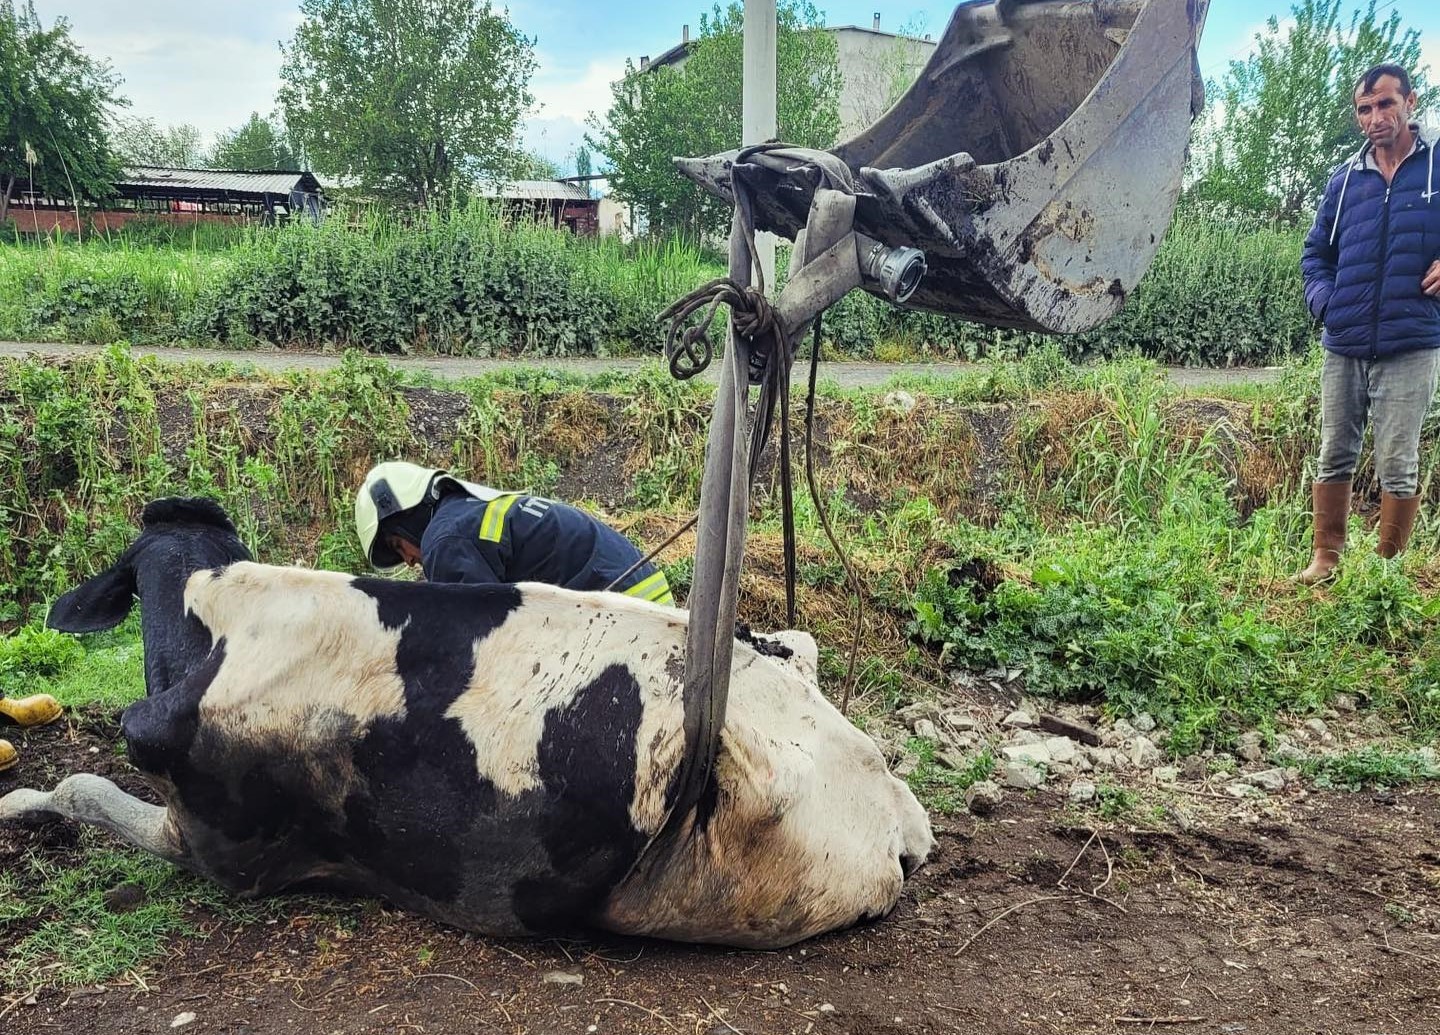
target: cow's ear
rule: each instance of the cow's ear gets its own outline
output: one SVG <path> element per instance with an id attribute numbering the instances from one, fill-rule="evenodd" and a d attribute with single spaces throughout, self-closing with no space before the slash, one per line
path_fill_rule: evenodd
<path id="1" fill-rule="evenodd" d="M 128 564 L 117 564 L 109 570 L 91 579 L 63 595 L 51 606 L 45 625 L 56 630 L 75 633 L 95 632 L 109 629 L 117 625 L 127 616 L 133 605 L 136 586 L 132 567 Z"/>

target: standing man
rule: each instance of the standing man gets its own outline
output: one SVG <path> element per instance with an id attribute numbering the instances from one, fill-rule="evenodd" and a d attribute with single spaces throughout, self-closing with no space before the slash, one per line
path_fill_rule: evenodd
<path id="1" fill-rule="evenodd" d="M 1296 579 L 1310 585 L 1329 579 L 1344 547 L 1352 481 L 1367 420 L 1373 422 L 1375 463 L 1382 491 L 1378 553 L 1386 558 L 1397 556 L 1408 543 L 1418 510 L 1419 434 L 1436 386 L 1440 347 L 1440 200 L 1434 150 L 1413 120 L 1417 100 L 1408 71 L 1395 64 L 1380 64 L 1364 73 L 1353 92 L 1355 117 L 1367 143 L 1333 173 L 1303 250 L 1302 265 L 1308 310 L 1325 325 L 1322 342 L 1326 350 L 1321 385 L 1321 447 L 1313 490 L 1314 550 L 1310 564 Z"/>
<path id="2" fill-rule="evenodd" d="M 388 462 L 375 466 L 367 475 L 356 496 L 356 530 L 368 561 L 379 569 L 420 565 L 429 581 L 468 584 L 543 582 L 577 590 L 604 590 L 616 582 L 615 591 L 665 606 L 675 603 L 665 574 L 643 559 L 638 549 L 623 535 L 584 512 L 559 502 L 461 481 L 444 471 L 403 462 Z"/>

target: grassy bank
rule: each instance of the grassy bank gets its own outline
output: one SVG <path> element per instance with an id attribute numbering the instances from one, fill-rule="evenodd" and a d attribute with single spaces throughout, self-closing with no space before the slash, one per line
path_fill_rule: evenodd
<path id="1" fill-rule="evenodd" d="M 1436 525 L 1425 512 L 1411 553 L 1396 563 L 1374 557 L 1373 513 L 1352 518 L 1355 544 L 1331 590 L 1300 590 L 1285 581 L 1309 549 L 1303 461 L 1313 447 L 1315 369 L 1301 366 L 1276 385 L 1243 389 L 1244 399 L 1183 399 L 1141 362 L 1082 372 L 1046 353 L 959 381 L 910 383 L 900 396 L 829 390 L 816 408 L 821 470 L 838 524 L 867 588 L 864 705 L 885 710 L 938 684 L 946 667 L 1020 669 L 1031 692 L 1099 703 L 1117 716 L 1148 712 L 1167 727 L 1175 753 L 1228 742 L 1239 730 L 1322 708 L 1336 693 L 1363 690 L 1370 704 L 1418 736 L 1440 727 L 1440 653 L 1435 644 Z M 350 523 L 350 491 L 373 460 L 403 455 L 464 471 L 480 479 L 582 501 L 646 544 L 660 541 L 695 505 L 709 389 L 671 381 L 659 371 L 589 382 L 523 370 L 449 388 L 408 384 L 391 367 L 353 355 L 334 373 L 238 378 L 210 367 L 168 368 L 116 350 L 62 364 L 9 362 L 0 367 L 0 514 L 0 616 L 12 629 L 39 619 L 47 601 L 118 554 L 134 533 L 133 517 L 148 498 L 182 492 L 221 499 L 261 558 L 360 571 Z M 844 580 L 811 508 L 801 501 L 802 610 L 836 675 L 849 621 Z M 745 619 L 765 629 L 784 622 L 772 462 L 763 475 L 742 605 Z M 1427 426 L 1421 492 L 1434 500 L 1440 443 Z M 690 540 L 682 539 L 663 556 L 677 587 L 688 587 Z M 1375 485 L 1363 475 L 1358 490 L 1373 503 Z"/>
<path id="2" fill-rule="evenodd" d="M 1314 447 L 1316 367 L 1295 366 L 1283 380 L 1220 399 L 1179 397 L 1139 361 L 1082 371 L 1046 351 L 957 380 L 910 379 L 894 392 L 823 391 L 816 410 L 820 477 L 834 522 L 864 585 L 866 611 L 854 721 L 882 738 L 898 735 L 915 764 L 907 777 L 928 806 L 942 814 L 961 810 L 965 788 L 997 769 L 997 748 L 981 743 L 961 760 L 941 759 L 942 745 L 899 728 L 896 709 L 953 694 L 949 681 L 968 671 L 1006 669 L 1031 696 L 1089 703 L 1113 718 L 1153 717 L 1161 746 L 1173 756 L 1229 749 L 1243 731 L 1270 735 L 1343 700 L 1374 733 L 1373 743 L 1295 760 L 1322 787 L 1392 787 L 1437 778 L 1433 754 L 1422 749 L 1440 730 L 1440 565 L 1435 564 L 1440 428 L 1426 426 L 1422 488 L 1428 502 L 1411 552 L 1393 563 L 1375 557 L 1372 516 L 1357 513 L 1338 582 L 1320 591 L 1285 581 L 1308 555 L 1304 458 Z M 398 455 L 450 466 L 482 480 L 554 494 L 596 510 L 647 547 L 678 527 L 694 508 L 709 390 L 648 370 L 638 377 L 585 380 L 525 370 L 458 385 L 418 384 L 357 353 L 335 372 L 267 377 L 138 361 L 120 348 L 64 363 L 0 361 L 0 693 L 53 692 L 78 722 L 120 746 L 115 711 L 144 692 L 137 618 L 108 633 L 78 639 L 39 628 L 49 599 L 105 566 L 132 539 L 137 510 L 155 495 L 198 492 L 221 499 L 262 561 L 362 570 L 350 524 L 350 491 L 371 461 Z M 364 906 L 292 899 L 248 906 L 87 830 L 83 865 L 60 869 L 37 854 L 0 873 L 0 984 L 21 994 L 38 984 L 90 983 L 144 970 L 169 938 L 207 935 L 198 921 L 288 918 L 345 936 Z M 843 570 L 825 543 L 816 513 L 802 493 L 798 516 L 801 624 L 821 642 L 823 687 L 834 694 L 843 676 L 851 611 Z M 741 619 L 763 631 L 785 623 L 774 464 L 764 464 L 742 586 Z M 20 776 L 46 787 L 77 767 L 125 776 L 120 760 L 25 748 Z M 1102 782 L 1093 808 L 1098 818 L 1145 822 L 1137 790 Z M 661 554 L 676 590 L 689 590 L 691 536 Z M 140 908 L 112 908 L 111 895 L 130 886 Z M 1364 504 L 1376 496 L 1367 472 L 1358 485 Z M 1220 753 L 1203 764 L 1235 764 Z"/>
<path id="3" fill-rule="evenodd" d="M 663 337 L 654 316 L 683 294 L 725 271 L 717 258 L 680 243 L 619 245 L 612 237 L 592 242 L 538 227 L 506 225 L 479 206 L 447 214 L 420 214 L 404 221 L 374 213 L 350 219 L 339 213 L 320 228 L 305 225 L 168 239 L 156 232 L 93 238 L 86 243 L 17 241 L 0 246 L 0 337 L 20 339 L 322 348 L 355 347 L 378 353 L 420 351 L 451 354 L 536 356 L 657 354 Z M 1096 331 L 1064 339 L 991 329 L 930 314 L 901 311 L 856 292 L 829 313 L 823 324 L 832 354 L 877 359 L 1015 357 L 1048 345 L 1076 360 L 1141 355 L 1166 363 L 1225 365 L 1271 362 L 1304 350 L 1313 334 L 1297 274 L 1300 237 L 1296 233 L 1232 227 L 1184 215 L 1172 225 L 1153 268 L 1119 317 Z"/>

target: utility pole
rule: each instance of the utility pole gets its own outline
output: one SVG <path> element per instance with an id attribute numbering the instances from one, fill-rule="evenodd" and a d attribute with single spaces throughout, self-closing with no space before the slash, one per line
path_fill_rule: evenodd
<path id="1" fill-rule="evenodd" d="M 775 137 L 777 132 L 776 100 L 777 78 L 776 44 L 777 40 L 776 0 L 744 0 L 742 116 L 742 145 L 758 144 Z M 757 235 L 756 248 L 767 291 L 773 293 L 775 289 L 775 237 L 766 231 Z"/>

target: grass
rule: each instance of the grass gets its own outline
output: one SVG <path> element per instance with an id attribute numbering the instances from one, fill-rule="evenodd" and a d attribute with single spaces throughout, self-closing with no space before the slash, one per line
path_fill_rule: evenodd
<path id="1" fill-rule="evenodd" d="M 1241 401 L 1181 400 L 1144 361 L 1076 369 L 1052 349 L 944 381 L 907 381 L 917 403 L 908 414 L 884 402 L 885 392 L 829 392 L 818 404 L 829 456 L 819 472 L 828 507 L 865 582 L 869 616 L 860 690 L 866 705 L 890 708 L 955 666 L 1020 668 L 1031 693 L 1099 703 L 1117 717 L 1147 711 L 1162 722 L 1175 755 L 1226 744 L 1243 728 L 1268 727 L 1277 713 L 1313 714 L 1338 691 L 1367 686 L 1371 703 L 1416 737 L 1440 730 L 1440 606 L 1422 566 L 1438 529 L 1423 521 L 1411 553 L 1397 563 L 1373 556 L 1374 534 L 1357 521 L 1337 582 L 1322 591 L 1297 590 L 1284 579 L 1302 560 L 1308 533 L 1301 460 L 1313 447 L 1314 366 L 1304 365 Z M 405 380 L 390 367 L 351 354 L 337 371 L 231 381 L 200 366 L 179 373 L 116 349 L 65 368 L 23 362 L 0 367 L 0 437 L 8 436 L 11 476 L 0 509 L 17 517 L 0 535 L 0 616 L 38 621 L 47 601 L 113 559 L 133 536 L 132 516 L 144 500 L 177 488 L 220 498 L 260 557 L 362 571 L 349 526 L 349 494 L 364 468 L 377 457 L 421 455 L 489 482 L 551 493 L 590 456 L 617 448 L 634 515 L 609 515 L 647 545 L 695 507 L 709 386 L 671 381 L 654 364 L 624 378 L 579 379 L 539 369 L 509 370 L 462 385 L 471 408 L 449 442 L 415 440 Z M 797 507 L 802 608 L 820 640 L 827 674 L 842 664 L 851 611 L 848 591 L 802 482 Z M 72 675 L 0 662 L 8 686 L 50 689 L 69 703 L 121 701 L 139 685 L 140 662 L 121 635 Z M 769 484 L 760 486 L 751 544 L 752 571 L 779 571 L 777 495 Z M 750 620 L 762 627 L 783 623 L 783 599 L 774 583 L 755 579 L 745 591 Z M 183 456 L 160 456 L 161 410 L 187 427 Z M 681 589 L 689 584 L 688 540 L 660 557 Z M 1423 492 L 1440 464 L 1440 434 L 1427 427 Z M 114 412 L 126 414 L 136 432 L 120 441 L 107 431 Z M 259 401 L 268 427 L 238 417 L 246 398 Z M 991 473 L 971 466 L 982 454 L 1003 467 Z M 39 654 L 59 641 L 35 639 Z"/>
<path id="2" fill-rule="evenodd" d="M 1370 746 L 1360 749 L 1304 759 L 1299 768 L 1320 787 L 1356 790 L 1367 788 L 1393 788 L 1440 779 L 1440 767 L 1433 749 L 1429 752 Z"/>
<path id="3" fill-rule="evenodd" d="M 992 777 L 997 764 L 990 751 L 984 750 L 967 760 L 957 769 L 938 760 L 936 743 L 925 738 L 913 737 L 906 742 L 906 751 L 919 761 L 906 779 L 911 789 L 926 808 L 941 815 L 952 815 L 965 811 L 964 794 L 972 785 Z"/>
<path id="4" fill-rule="evenodd" d="M 1142 801 L 1139 794 L 1126 788 L 1108 783 L 1101 783 L 1096 787 L 1095 808 L 1099 815 L 1108 820 L 1122 820 L 1132 815 L 1139 807 Z"/>
<path id="5" fill-rule="evenodd" d="M 471 354 L 592 355 L 655 350 L 661 338 L 654 316 L 674 299 L 724 271 L 709 254 L 679 242 L 621 244 L 615 237 L 590 240 L 528 224 L 505 224 L 488 207 L 478 204 L 451 212 L 401 216 L 337 213 L 322 227 L 244 228 L 203 235 L 119 232 L 78 242 L 60 237 L 0 244 L 0 337 L 33 340 L 198 344 L 243 347 L 266 344 L 338 347 L 356 345 L 379 352 L 422 352 Z"/>
<path id="6" fill-rule="evenodd" d="M 143 653 L 136 613 L 113 631 L 85 636 L 83 640 L 33 626 L 24 627 L 14 635 L 0 639 L 0 692 L 8 696 L 24 696 L 34 693 L 50 693 L 67 709 L 78 710 L 93 706 L 118 710 L 144 695 Z M 57 653 L 65 655 L 58 665 L 48 656 Z M 64 644 L 70 650 L 59 652 L 52 645 Z"/>
<path id="7" fill-rule="evenodd" d="M 722 258 L 679 240 L 622 244 L 616 238 L 582 239 L 544 227 L 508 223 L 479 203 L 452 211 L 402 214 L 334 212 L 325 224 L 184 233 L 157 226 L 74 241 L 58 238 L 0 243 L 0 338 L 249 346 L 360 347 L 374 352 L 546 356 L 658 354 L 664 335 L 655 315 L 698 286 L 725 273 Z M 1118 317 L 1096 330 L 1068 337 L 995 330 L 933 314 L 898 310 L 857 291 L 828 313 L 823 323 L 827 354 L 886 360 L 1023 356 L 1046 348 L 1076 360 L 1143 355 L 1169 363 L 1231 365 L 1273 361 L 1303 351 L 1314 335 L 1298 282 L 1298 233 L 1231 226 L 1181 213 L 1170 228 L 1152 269 Z"/>
<path id="8" fill-rule="evenodd" d="M 187 893 L 198 883 L 162 861 L 127 849 L 117 849 L 89 829 L 81 835 L 85 845 L 84 862 L 78 867 L 57 866 L 32 856 L 24 870 L 0 874 L 0 933 L 20 932 L 10 943 L 0 966 L 0 985 L 21 990 L 41 984 L 91 984 L 134 970 L 157 955 L 171 936 L 195 933 L 186 917 Z M 143 888 L 144 900 L 130 912 L 114 912 L 104 903 L 107 892 L 124 883 Z"/>
<path id="9" fill-rule="evenodd" d="M 263 923 L 309 915 L 332 928 L 354 931 L 365 905 L 321 896 L 295 896 L 251 902 L 238 899 L 211 882 L 193 877 L 154 857 L 123 846 L 92 828 L 81 828 L 78 862 L 64 866 L 32 854 L 21 868 L 0 872 L 0 979 L 0 987 L 22 991 L 38 987 L 94 984 L 125 976 L 143 975 L 174 937 L 203 937 L 216 920 L 229 925 Z M 127 884 L 138 890 L 134 905 L 109 905 L 106 897 Z"/>

